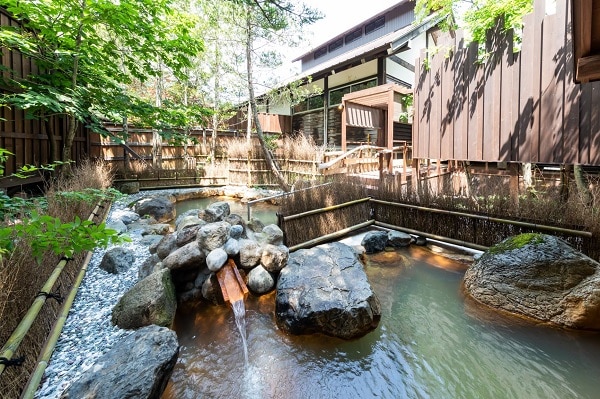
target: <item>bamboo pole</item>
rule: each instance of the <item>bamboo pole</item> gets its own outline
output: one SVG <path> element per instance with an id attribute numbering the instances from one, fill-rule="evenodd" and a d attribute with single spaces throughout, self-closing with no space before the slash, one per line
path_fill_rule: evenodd
<path id="1" fill-rule="evenodd" d="M 376 223 L 373 219 L 367 221 L 333 233 L 313 239 L 297 245 L 288 248 L 290 252 L 300 249 L 309 247 L 330 241 L 348 234 L 348 233 L 367 227 Z"/>
<path id="2" fill-rule="evenodd" d="M 83 266 L 80 271 L 66 300 L 63 305 L 60 313 L 50 333 L 38 358 L 36 366 L 29 379 L 21 395 L 20 399 L 32 399 L 36 393 L 52 354 L 66 322 L 70 310 L 81 283 L 86 273 L 92 254 L 91 250 L 85 258 Z"/>
<path id="3" fill-rule="evenodd" d="M 424 207 L 415 205 L 397 203 L 373 199 L 371 201 L 375 203 L 392 206 L 402 207 L 436 213 L 458 216 L 464 217 L 505 224 L 511 224 L 517 226 L 528 228 L 572 235 L 590 238 L 594 235 L 590 232 L 563 228 L 551 226 L 518 221 L 491 217 L 487 216 L 471 214 L 460 212 Z"/>
<path id="4" fill-rule="evenodd" d="M 37 296 L 28 310 L 3 347 L 0 353 L 0 357 L 10 360 L 18 348 L 33 324 L 47 299 L 45 296 Z M 57 265 L 39 292 L 50 293 L 55 284 L 67 263 L 69 259 L 62 259 Z M 96 216 L 98 211 L 101 206 L 102 201 L 99 201 L 87 220 L 91 221 Z M 5 369 L 5 365 L 0 363 L 0 376 Z"/>
<path id="5" fill-rule="evenodd" d="M 331 206 L 314 210 L 309 211 L 284 217 L 283 220 L 285 222 L 296 219 L 304 217 L 311 215 L 318 214 L 338 209 L 361 203 L 370 201 L 372 199 L 369 197 L 361 199 L 352 201 L 341 204 Z"/>

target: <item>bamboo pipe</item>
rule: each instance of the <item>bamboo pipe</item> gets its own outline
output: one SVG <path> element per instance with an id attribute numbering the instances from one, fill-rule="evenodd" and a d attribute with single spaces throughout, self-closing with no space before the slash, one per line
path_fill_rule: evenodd
<path id="1" fill-rule="evenodd" d="M 367 202 L 371 200 L 371 197 L 361 199 L 352 201 L 341 204 L 331 206 L 305 212 L 284 217 L 283 220 L 285 222 L 296 219 L 311 215 L 327 212 L 333 210 L 339 209 L 364 202 Z"/>
<path id="2" fill-rule="evenodd" d="M 300 249 L 309 247 L 338 238 L 347 234 L 351 232 L 362 228 L 367 227 L 375 223 L 375 220 L 371 220 L 373 219 L 367 221 L 351 227 L 311 240 L 305 242 L 288 248 L 290 252 Z"/>
<path id="3" fill-rule="evenodd" d="M 17 327 L 15 329 L 3 347 L 0 356 L 10 360 L 20 345 L 26 334 L 27 334 L 38 315 L 47 298 L 43 296 L 37 296 Z M 58 279 L 68 261 L 67 259 L 62 259 L 57 265 L 39 292 L 44 292 L 49 293 Z M 90 215 L 87 220 L 91 221 L 97 213 L 101 205 L 102 200 L 100 200 Z M 0 363 L 0 376 L 5 369 L 5 365 Z"/>
<path id="4" fill-rule="evenodd" d="M 494 222 L 508 224 L 534 229 L 544 230 L 590 238 L 594 235 L 590 232 L 563 228 L 517 221 L 497 218 L 487 216 L 470 214 L 461 212 L 451 211 L 406 204 L 397 203 L 373 199 L 371 201 L 375 203 L 386 205 L 402 207 L 436 213 L 465 217 Z"/>
<path id="5" fill-rule="evenodd" d="M 88 268 L 92 255 L 92 251 L 88 251 L 81 268 L 65 301 L 62 307 L 59 315 L 53 326 L 51 331 L 38 358 L 36 366 L 29 379 L 21 395 L 20 399 L 33 399 L 36 392 L 43 377 L 45 371 L 65 324 L 79 288 Z M 101 222 L 105 222 L 108 215 L 106 211 Z"/>

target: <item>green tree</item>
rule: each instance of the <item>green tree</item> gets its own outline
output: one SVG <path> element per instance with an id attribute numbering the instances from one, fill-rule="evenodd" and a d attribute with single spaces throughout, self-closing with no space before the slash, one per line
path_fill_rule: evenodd
<path id="1" fill-rule="evenodd" d="M 481 43 L 485 42 L 487 32 L 494 27 L 499 19 L 503 19 L 505 29 L 514 29 L 518 31 L 522 28 L 522 17 L 533 10 L 533 0 L 416 0 L 415 8 L 418 20 L 421 20 L 432 12 L 437 12 L 443 20 L 442 28 L 447 29 L 453 29 L 457 28 L 457 21 L 460 20 L 464 21 L 464 26 L 460 25 L 471 35 L 472 40 Z"/>
<path id="2" fill-rule="evenodd" d="M 285 0 L 230 0 L 245 6 L 245 48 L 249 102 L 249 107 L 251 115 L 264 156 L 268 166 L 276 178 L 281 189 L 289 192 L 289 186 L 270 150 L 259 120 L 257 102 L 255 91 L 255 67 L 265 65 L 271 68 L 278 65 L 279 58 L 277 52 L 271 47 L 264 47 L 265 43 L 281 43 L 290 44 L 290 33 L 297 29 L 301 29 L 304 25 L 312 23 L 321 18 L 320 13 L 302 3 L 298 3 Z"/>
<path id="3" fill-rule="evenodd" d="M 32 117 L 41 118 L 57 114 L 65 115 L 68 121 L 68 131 L 62 149 L 62 161 L 69 160 L 74 136 L 79 124 L 85 124 L 94 130 L 102 133 L 101 117 L 120 120 L 128 115 L 136 115 L 149 124 L 169 123 L 179 117 L 171 112 L 162 112 L 123 89 L 135 80 L 144 82 L 160 73 L 154 60 L 159 60 L 177 76 L 191 64 L 190 59 L 202 51 L 203 42 L 190 34 L 195 23 L 194 19 L 173 7 L 174 0 L 121 0 L 117 2 L 109 0 L 41 0 L 37 1 L 1 0 L 0 5 L 8 10 L 21 24 L 16 27 L 3 27 L 0 33 L 0 46 L 21 52 L 32 58 L 40 70 L 40 74 L 20 77 L 16 72 L 6 84 L 13 86 L 17 92 L 1 96 L 0 104 L 22 108 Z"/>

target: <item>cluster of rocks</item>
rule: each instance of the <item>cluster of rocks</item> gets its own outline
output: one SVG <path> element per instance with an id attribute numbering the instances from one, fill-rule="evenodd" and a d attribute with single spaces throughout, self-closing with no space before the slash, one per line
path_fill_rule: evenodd
<path id="1" fill-rule="evenodd" d="M 289 251 L 283 244 L 283 232 L 275 225 L 264 226 L 260 221 L 254 219 L 247 223 L 239 215 L 231 214 L 229 203 L 221 201 L 213 203 L 203 210 L 197 209 L 190 210 L 177 217 L 173 227 L 166 223 L 176 218 L 173 203 L 168 197 L 154 197 L 141 200 L 136 203 L 133 211 L 124 211 L 117 215 L 116 223 L 126 225 L 129 231 L 141 229 L 141 234 L 145 236 L 151 256 L 143 262 L 138 272 L 139 282 L 123 296 L 113 310 L 112 322 L 121 328 L 131 329 L 153 324 L 169 327 L 172 323 L 178 303 L 197 303 L 202 300 L 217 304 L 223 302 L 216 274 L 229 260 L 233 260 L 245 278 L 248 287 L 253 294 L 260 295 L 274 290 L 277 274 L 287 263 Z M 116 247 L 107 251 L 100 267 L 111 273 L 116 273 L 132 264 L 132 259 L 126 248 Z"/>

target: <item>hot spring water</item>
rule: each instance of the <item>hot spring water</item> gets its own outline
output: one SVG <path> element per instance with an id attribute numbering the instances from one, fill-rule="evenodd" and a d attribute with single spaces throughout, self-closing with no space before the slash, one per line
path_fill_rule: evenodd
<path id="1" fill-rule="evenodd" d="M 278 331 L 274 318 L 274 293 L 260 297 L 247 296 L 245 314 L 248 355 L 244 351 L 232 312 L 228 306 L 206 306 L 196 311 L 180 309 L 174 324 L 181 344 L 180 357 L 163 398 L 283 398 L 287 399 L 324 398 L 487 398 L 502 399 L 597 398 L 600 369 L 600 334 L 568 331 L 540 326 L 482 311 L 465 300 L 460 291 L 464 266 L 433 254 L 419 247 L 409 248 L 370 256 L 365 271 L 382 304 L 382 317 L 378 328 L 360 339 L 348 341 L 322 336 L 290 336 Z"/>

